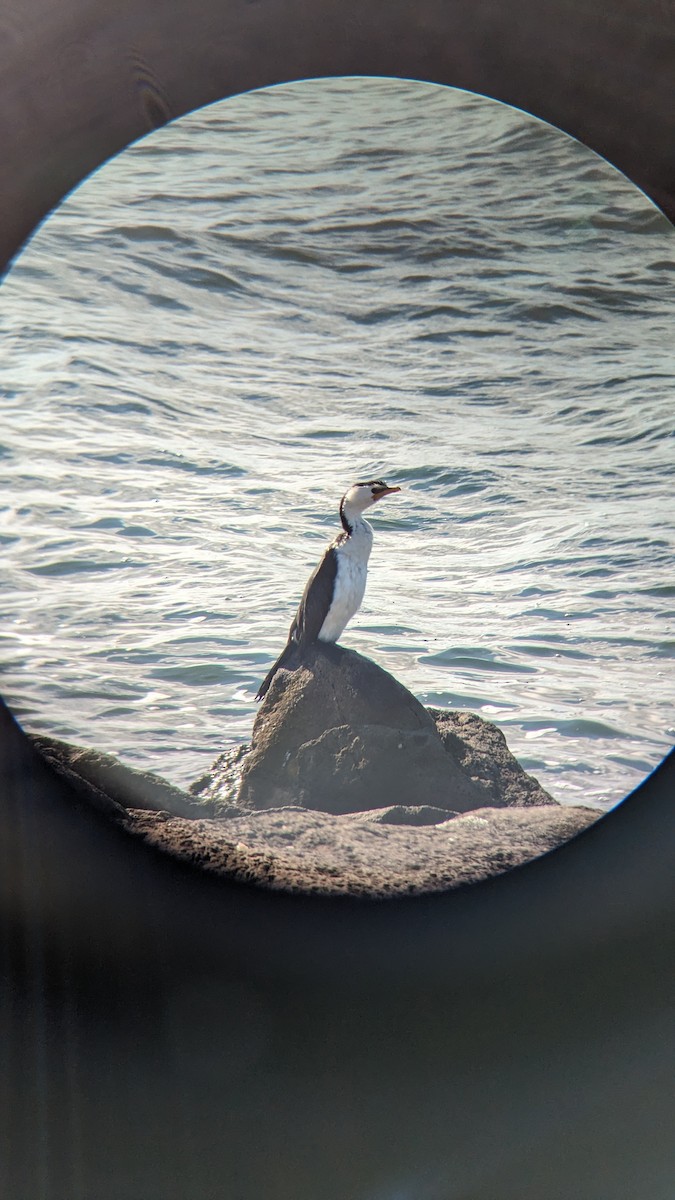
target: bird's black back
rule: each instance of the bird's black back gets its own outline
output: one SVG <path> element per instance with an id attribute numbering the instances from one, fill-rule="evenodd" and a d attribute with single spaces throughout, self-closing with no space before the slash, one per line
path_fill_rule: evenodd
<path id="1" fill-rule="evenodd" d="M 321 628 L 331 604 L 338 565 L 336 547 L 342 539 L 338 538 L 326 550 L 323 557 L 308 580 L 299 605 L 289 631 L 289 641 L 299 646 L 304 646 L 317 640 Z"/>

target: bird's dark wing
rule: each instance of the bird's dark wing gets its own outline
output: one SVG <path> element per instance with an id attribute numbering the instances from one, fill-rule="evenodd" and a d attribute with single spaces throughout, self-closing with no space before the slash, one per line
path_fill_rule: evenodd
<path id="1" fill-rule="evenodd" d="M 259 688 L 256 699 L 264 698 L 277 671 L 288 664 L 289 670 L 297 665 L 297 651 L 317 640 L 322 625 L 332 600 L 334 583 L 337 573 L 338 562 L 335 548 L 344 539 L 342 534 L 328 547 L 322 559 L 308 580 L 297 611 L 290 628 L 286 646 Z"/>
<path id="2" fill-rule="evenodd" d="M 322 559 L 308 580 L 297 611 L 289 631 L 289 641 L 301 646 L 306 645 L 316 640 L 332 600 L 334 584 L 337 573 L 338 562 L 334 542 L 327 549 Z"/>

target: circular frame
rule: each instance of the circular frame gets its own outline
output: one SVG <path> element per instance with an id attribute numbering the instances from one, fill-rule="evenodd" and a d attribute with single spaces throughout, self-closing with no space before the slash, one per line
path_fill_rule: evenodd
<path id="1" fill-rule="evenodd" d="M 674 1023 L 666 1015 L 673 998 L 675 811 L 675 756 L 671 756 L 630 798 L 575 841 L 523 868 L 465 891 L 385 903 L 279 895 L 213 879 L 162 857 L 86 809 L 48 770 L 5 708 L 0 708 L 0 904 L 10 1026 L 15 1068 L 3 1073 L 14 1125 L 2 1166 L 8 1196 L 133 1197 L 231 1196 L 283 1200 L 403 1200 L 535 1200 L 569 1197 L 668 1200 L 672 1186 Z M 322 75 L 394 75 L 459 86 L 520 106 L 580 139 L 630 176 L 672 217 L 675 213 L 675 112 L 671 100 L 675 13 L 657 0 L 619 0 L 609 9 L 599 0 L 416 0 L 144 0 L 22 1 L 6 5 L 0 24 L 0 140 L 4 173 L 0 258 L 6 264 L 39 221 L 88 173 L 149 129 L 206 103 L 255 87 Z"/>

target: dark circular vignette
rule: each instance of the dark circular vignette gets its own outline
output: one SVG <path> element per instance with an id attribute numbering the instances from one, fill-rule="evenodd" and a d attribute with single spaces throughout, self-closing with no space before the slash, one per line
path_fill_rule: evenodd
<path id="1" fill-rule="evenodd" d="M 122 148 L 168 120 L 222 98 L 259 87 L 306 78 L 342 75 L 383 75 L 451 85 L 493 97 L 551 122 L 606 158 L 646 191 L 671 219 L 675 216 L 675 178 L 671 150 L 675 134 L 675 116 L 671 102 L 671 71 L 675 48 L 675 12 L 659 0 L 623 0 L 609 9 L 586 0 L 555 0 L 544 6 L 532 0 L 466 2 L 462 0 L 374 0 L 366 6 L 353 0 L 283 0 L 197 0 L 189 8 L 183 0 L 138 6 L 127 0 L 72 0 L 56 9 L 45 0 L 6 0 L 0 20 L 3 102 L 0 124 L 4 174 L 0 236 L 0 264 L 6 264 L 35 226 L 71 188 Z"/>
<path id="2" fill-rule="evenodd" d="M 0 861 L 3 970 L 9 983 L 0 999 L 6 1062 L 0 1081 L 4 1144 L 0 1180 L 11 1197 L 116 1200 L 204 1197 L 354 1200 L 567 1200 L 571 1194 L 590 1200 L 671 1200 L 673 1172 L 675 1035 L 672 955 L 675 945 L 673 754 L 626 802 L 573 843 L 503 878 L 459 893 L 377 905 L 272 895 L 212 880 L 154 854 L 87 810 L 49 773 L 5 708 L 0 708 Z M 93 168 L 164 119 L 247 88 L 316 75 L 389 74 L 457 85 L 520 106 L 580 138 L 635 180 L 672 217 L 675 207 L 671 152 L 675 115 L 670 99 L 675 13 L 656 1 L 624 0 L 609 11 L 586 0 L 500 5 L 493 1 L 355 4 L 210 0 L 47 5 L 46 0 L 7 4 L 0 20 L 3 166 L 1 253 L 5 262 L 56 202 Z"/>

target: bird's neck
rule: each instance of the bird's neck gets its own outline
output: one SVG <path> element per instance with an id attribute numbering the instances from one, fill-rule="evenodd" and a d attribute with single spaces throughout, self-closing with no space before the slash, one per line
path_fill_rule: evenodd
<path id="1" fill-rule="evenodd" d="M 351 508 L 343 503 L 340 505 L 340 518 L 342 526 L 346 534 L 351 537 L 357 537 L 361 534 L 372 535 L 372 529 L 368 522 L 364 518 L 362 513 Z"/>

